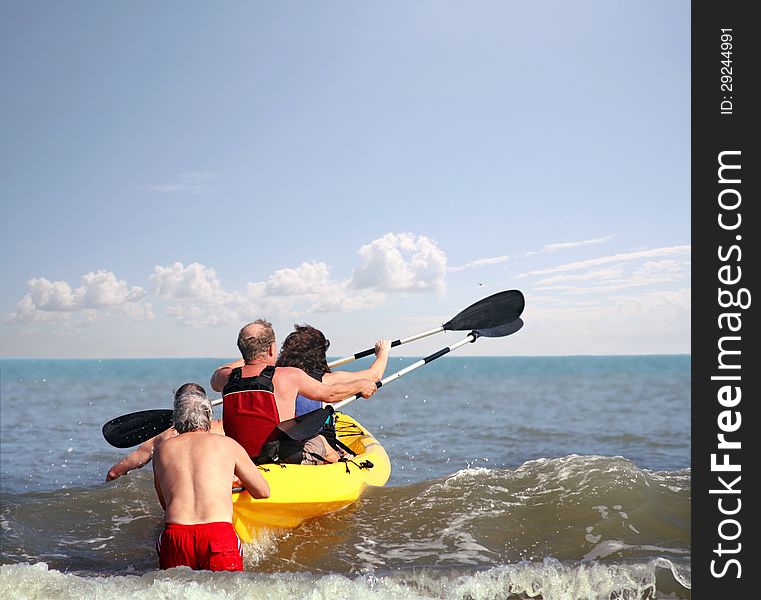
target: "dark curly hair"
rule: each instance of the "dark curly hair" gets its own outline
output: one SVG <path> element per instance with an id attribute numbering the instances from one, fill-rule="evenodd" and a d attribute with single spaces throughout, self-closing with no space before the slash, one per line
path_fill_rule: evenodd
<path id="1" fill-rule="evenodd" d="M 324 374 L 331 371 L 327 364 L 326 353 L 330 343 L 321 331 L 309 325 L 302 325 L 294 324 L 294 330 L 283 341 L 277 361 L 276 366 L 286 366 L 299 368 L 320 382 Z"/>

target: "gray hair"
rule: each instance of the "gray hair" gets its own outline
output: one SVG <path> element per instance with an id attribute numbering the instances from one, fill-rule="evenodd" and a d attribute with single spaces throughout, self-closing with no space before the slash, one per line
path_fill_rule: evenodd
<path id="1" fill-rule="evenodd" d="M 265 354 L 273 343 L 275 343 L 275 335 L 271 323 L 263 319 L 260 319 L 248 324 L 241 329 L 238 336 L 237 344 L 244 361 L 250 361 Z"/>
<path id="2" fill-rule="evenodd" d="M 209 431 L 211 427 L 212 413 L 211 404 L 203 388 L 197 384 L 185 384 L 176 391 L 174 402 L 173 419 L 175 429 L 180 434 L 191 431 Z"/>

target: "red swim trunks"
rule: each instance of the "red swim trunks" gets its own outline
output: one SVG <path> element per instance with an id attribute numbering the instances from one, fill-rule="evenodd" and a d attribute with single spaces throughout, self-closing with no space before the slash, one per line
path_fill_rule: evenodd
<path id="1" fill-rule="evenodd" d="M 195 570 L 228 571 L 243 571 L 243 556 L 241 544 L 230 522 L 213 522 L 209 523 L 187 525 L 172 523 L 167 523 L 164 530 L 159 536 L 156 546 L 161 570 L 179 566 L 188 566 Z"/>

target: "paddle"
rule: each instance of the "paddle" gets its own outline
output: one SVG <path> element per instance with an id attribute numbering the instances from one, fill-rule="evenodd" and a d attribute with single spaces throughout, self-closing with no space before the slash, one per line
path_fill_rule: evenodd
<path id="1" fill-rule="evenodd" d="M 504 337 L 518 331 L 523 326 L 523 322 L 519 317 L 512 321 L 498 327 L 486 328 L 471 331 L 467 336 L 458 342 L 440 350 L 384 378 L 376 383 L 376 387 L 379 388 L 423 366 L 468 343 L 473 343 L 480 337 Z M 361 397 L 361 394 L 357 394 L 337 403 L 332 404 L 333 409 L 338 409 Z"/>
<path id="2" fill-rule="evenodd" d="M 104 437 L 108 443 L 118 448 L 128 448 L 139 444 L 146 440 L 151 438 L 171 427 L 173 423 L 173 410 L 145 410 L 120 416 L 115 418 L 103 425 L 102 432 Z"/>
<path id="3" fill-rule="evenodd" d="M 172 427 L 173 423 L 173 411 L 169 409 L 154 409 L 141 411 L 120 416 L 113 419 L 103 425 L 102 432 L 104 437 L 109 444 L 118 448 L 128 448 L 139 444 Z M 222 403 L 222 398 L 211 401 L 212 407 Z"/>
<path id="4" fill-rule="evenodd" d="M 522 314 L 525 304 L 524 295 L 518 290 L 510 290 L 497 293 L 483 299 L 464 309 L 450 320 L 438 327 L 409 337 L 395 340 L 391 344 L 391 348 L 407 343 L 444 331 L 460 331 L 477 330 L 498 327 L 514 321 Z M 331 368 L 374 354 L 375 349 L 371 348 L 350 356 L 332 361 L 327 365 Z"/>
<path id="5" fill-rule="evenodd" d="M 361 397 L 361 394 L 357 394 L 340 402 L 328 405 L 280 423 L 277 428 L 294 440 L 302 440 L 316 434 L 323 426 L 329 416 L 333 414 L 335 410 Z M 517 319 L 509 323 L 496 328 L 491 328 L 471 331 L 466 338 L 423 359 L 377 382 L 375 387 L 379 388 L 391 381 L 395 380 L 420 367 L 467 343 L 471 343 L 480 337 L 503 337 L 516 332 L 524 325 L 521 319 Z"/>
<path id="6" fill-rule="evenodd" d="M 477 336 L 490 337 L 484 331 L 498 331 L 500 326 L 505 326 L 517 322 L 524 309 L 525 301 L 523 294 L 518 290 L 507 290 L 489 296 L 464 309 L 441 326 L 409 337 L 392 341 L 391 346 L 396 347 L 440 332 L 470 330 L 481 332 Z M 157 409 L 137 412 L 114 418 L 103 426 L 102 433 L 108 443 L 119 448 L 128 448 L 139 444 L 172 426 L 172 409 Z M 331 368 L 374 354 L 374 347 L 327 364 Z M 222 398 L 211 401 L 212 406 L 222 403 Z M 506 333 L 495 336 L 509 335 Z"/>

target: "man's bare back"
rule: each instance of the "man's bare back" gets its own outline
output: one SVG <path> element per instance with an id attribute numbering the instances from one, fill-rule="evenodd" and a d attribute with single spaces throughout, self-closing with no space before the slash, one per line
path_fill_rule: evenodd
<path id="1" fill-rule="evenodd" d="M 155 487 L 160 501 L 165 510 L 167 523 L 190 524 L 217 522 L 232 522 L 231 482 L 235 474 L 254 499 L 269 497 L 269 487 L 266 481 L 240 445 L 233 439 L 205 431 L 190 431 L 165 440 L 156 448 L 153 459 Z"/>
<path id="2" fill-rule="evenodd" d="M 136 449 L 121 459 L 110 468 L 107 474 L 106 481 L 112 481 L 124 475 L 130 471 L 141 468 L 151 461 L 158 445 L 167 439 L 178 435 L 177 431 L 172 427 L 144 442 Z M 223 423 L 222 419 L 212 420 L 210 431 L 215 434 L 224 435 Z"/>

